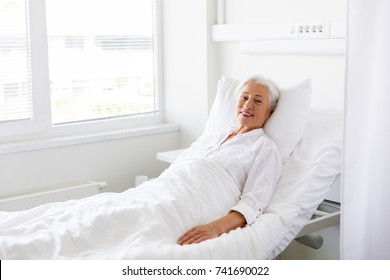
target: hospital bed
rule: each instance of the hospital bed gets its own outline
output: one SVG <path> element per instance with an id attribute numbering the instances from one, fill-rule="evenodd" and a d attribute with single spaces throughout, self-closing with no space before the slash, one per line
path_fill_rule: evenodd
<path id="1" fill-rule="evenodd" d="M 227 181 L 214 182 L 214 174 L 225 172 L 209 164 L 199 166 L 206 171 L 183 178 L 182 174 L 191 174 L 193 167 L 202 163 L 194 161 L 186 163 L 181 162 L 176 171 L 169 168 L 156 179 L 149 180 L 121 194 L 105 193 L 83 199 L 43 205 L 26 211 L 11 213 L 0 213 L 0 259 L 190 259 L 275 259 L 295 239 L 314 247 L 318 246 L 318 240 L 307 235 L 339 222 L 338 203 L 323 202 L 331 188 L 336 188 L 340 176 L 342 137 L 342 120 L 340 111 L 310 109 L 311 88 L 310 81 L 306 80 L 288 88 L 283 88 L 277 108 L 263 129 L 275 141 L 283 159 L 283 172 L 271 201 L 263 214 L 259 215 L 254 223 L 198 244 L 182 246 L 176 244 L 177 238 L 191 226 L 190 220 L 201 223 L 221 214 L 226 208 L 223 204 L 237 195 Z M 224 130 L 235 122 L 234 111 L 235 98 L 233 93 L 238 81 L 223 76 L 218 85 L 218 91 L 203 133 L 212 133 Z M 208 188 L 207 184 L 213 184 L 213 188 Z M 222 195 L 231 197 L 219 199 Z M 169 188 L 176 183 L 176 188 Z M 160 153 L 159 157 L 168 155 Z"/>
<path id="2" fill-rule="evenodd" d="M 282 89 L 281 98 L 270 125 L 265 125 L 265 130 L 275 141 L 281 150 L 284 164 L 284 171 L 276 192 L 267 209 L 265 215 L 272 213 L 278 215 L 283 221 L 279 228 L 284 234 L 272 251 L 266 258 L 276 258 L 289 244 L 294 239 L 300 243 L 317 250 L 323 245 L 323 237 L 316 233 L 322 229 L 336 225 L 340 223 L 340 191 L 342 132 L 342 112 L 335 110 L 310 108 L 311 89 L 310 80 L 306 80 L 290 87 Z M 235 125 L 235 118 L 232 114 L 235 104 L 234 91 L 239 82 L 224 76 L 218 83 L 218 91 L 208 119 L 204 133 L 211 133 L 223 131 Z M 172 164 L 184 149 L 157 153 L 157 159 Z M 264 217 L 259 216 L 257 223 L 261 223 Z M 137 184 L 146 177 L 138 177 Z M 259 237 L 263 234 L 262 230 L 258 229 Z M 268 235 L 267 230 L 263 232 Z"/>

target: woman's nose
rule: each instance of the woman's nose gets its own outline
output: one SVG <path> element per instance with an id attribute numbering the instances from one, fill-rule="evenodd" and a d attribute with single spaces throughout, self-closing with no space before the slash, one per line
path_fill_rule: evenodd
<path id="1" fill-rule="evenodd" d="M 247 99 L 244 103 L 245 108 L 251 108 L 253 105 L 253 103 L 251 99 L 249 99 L 251 98 Z"/>

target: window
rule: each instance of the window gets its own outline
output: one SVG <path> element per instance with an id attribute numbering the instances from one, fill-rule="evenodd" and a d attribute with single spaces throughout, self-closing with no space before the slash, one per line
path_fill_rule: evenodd
<path id="1" fill-rule="evenodd" d="M 15 120 L 30 119 L 32 116 L 31 66 L 27 24 L 27 8 L 24 1 L 8 1 L 0 0 L 0 122 L 5 122 Z"/>
<path id="2" fill-rule="evenodd" d="M 119 122 L 126 123 L 134 122 L 135 117 L 150 118 L 155 122 L 159 120 L 158 70 L 157 66 L 158 58 L 155 3 L 159 1 L 146 0 L 33 0 L 0 0 L 0 136 L 54 130 L 66 125 L 68 129 L 70 125 L 76 126 L 81 124 L 86 125 L 102 126 L 104 122 Z"/>

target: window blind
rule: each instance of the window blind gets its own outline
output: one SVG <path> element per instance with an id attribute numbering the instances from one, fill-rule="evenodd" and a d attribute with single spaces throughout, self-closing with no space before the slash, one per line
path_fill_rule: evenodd
<path id="1" fill-rule="evenodd" d="M 31 70 L 31 61 L 29 37 L 28 4 L 28 0 L 0 0 L 0 122 L 20 120 L 27 119 L 31 119 L 33 115 L 32 110 Z"/>

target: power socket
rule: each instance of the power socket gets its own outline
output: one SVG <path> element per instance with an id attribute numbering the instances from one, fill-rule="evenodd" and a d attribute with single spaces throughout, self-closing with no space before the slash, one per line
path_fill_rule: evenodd
<path id="1" fill-rule="evenodd" d="M 308 38 L 320 38 L 327 37 L 327 28 L 325 22 L 320 21 L 318 22 L 304 22 L 298 23 L 291 27 L 290 31 L 294 30 L 293 31 L 297 37 Z"/>

